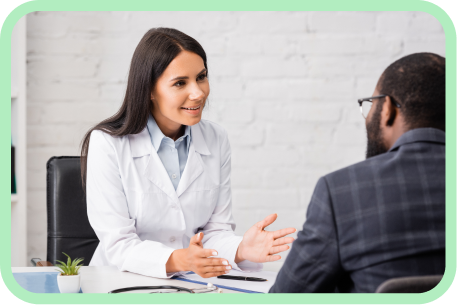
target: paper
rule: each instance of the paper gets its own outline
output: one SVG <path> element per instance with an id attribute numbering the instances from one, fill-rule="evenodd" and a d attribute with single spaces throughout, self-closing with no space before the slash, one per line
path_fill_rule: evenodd
<path id="1" fill-rule="evenodd" d="M 277 272 L 268 271 L 250 272 L 244 272 L 232 270 L 226 275 L 237 276 L 244 276 L 262 278 L 268 280 L 265 282 L 260 282 L 246 281 L 234 280 L 220 279 L 215 277 L 209 278 L 203 278 L 198 275 L 194 273 L 186 274 L 180 277 L 190 280 L 207 283 L 211 283 L 217 286 L 219 285 L 224 286 L 231 287 L 239 289 L 252 291 L 264 293 L 268 293 L 269 290 L 273 285 L 276 279 Z"/>

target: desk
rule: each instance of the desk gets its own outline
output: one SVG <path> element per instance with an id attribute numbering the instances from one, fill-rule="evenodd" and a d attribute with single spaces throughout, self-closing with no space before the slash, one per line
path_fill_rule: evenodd
<path id="1" fill-rule="evenodd" d="M 173 279 L 162 279 L 149 277 L 128 272 L 121 272 L 115 267 L 104 266 L 102 267 L 84 266 L 80 268 L 81 280 L 81 288 L 84 293 L 106 293 L 115 289 L 134 286 L 147 286 L 170 285 L 179 286 L 187 288 L 202 288 L 206 286 L 202 285 Z M 55 272 L 57 267 L 12 267 L 12 273 L 31 272 Z M 237 291 L 226 289 L 222 289 L 224 293 L 242 293 Z"/>

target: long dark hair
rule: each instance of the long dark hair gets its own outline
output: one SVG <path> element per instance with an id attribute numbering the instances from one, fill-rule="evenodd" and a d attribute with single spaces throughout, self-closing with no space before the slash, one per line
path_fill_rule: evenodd
<path id="1" fill-rule="evenodd" d="M 152 103 L 150 98 L 151 92 L 154 88 L 157 80 L 175 57 L 183 50 L 192 52 L 200 56 L 203 60 L 205 68 L 208 72 L 206 54 L 201 45 L 193 38 L 175 29 L 167 28 L 152 28 L 143 37 L 136 48 L 131 61 L 125 97 L 122 105 L 116 114 L 109 118 L 104 120 L 88 131 L 83 138 L 81 146 L 81 175 L 83 186 L 85 186 L 87 169 L 87 158 L 91 132 L 95 130 L 100 130 L 112 136 L 122 136 L 139 133 L 146 127 L 149 115 L 151 113 Z"/>

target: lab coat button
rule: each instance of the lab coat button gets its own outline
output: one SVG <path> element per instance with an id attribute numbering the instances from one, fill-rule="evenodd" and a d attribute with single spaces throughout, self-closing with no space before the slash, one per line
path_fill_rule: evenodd
<path id="1" fill-rule="evenodd" d="M 170 242 L 174 242 L 175 241 L 175 237 L 171 237 L 170 240 Z"/>

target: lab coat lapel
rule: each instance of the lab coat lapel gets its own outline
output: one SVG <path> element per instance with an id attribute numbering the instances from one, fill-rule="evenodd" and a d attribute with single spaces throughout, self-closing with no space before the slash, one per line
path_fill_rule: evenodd
<path id="1" fill-rule="evenodd" d="M 203 162 L 201 157 L 199 153 L 195 151 L 195 146 L 192 140 L 190 143 L 188 159 L 184 170 L 178 186 L 176 192 L 178 197 L 182 195 L 184 191 L 186 191 L 189 186 L 203 173 Z"/>
<path id="2" fill-rule="evenodd" d="M 155 149 L 152 149 L 151 152 L 148 163 L 145 169 L 145 176 L 171 198 L 174 202 L 178 203 L 178 197 L 173 185 L 168 174 Z"/>
<path id="3" fill-rule="evenodd" d="M 188 158 L 185 168 L 176 192 L 178 197 L 182 195 L 195 180 L 203 173 L 204 169 L 204 163 L 202 159 L 201 155 L 211 155 L 211 154 L 206 144 L 206 142 L 201 129 L 200 123 L 191 126 L 191 139 Z"/>
<path id="4" fill-rule="evenodd" d="M 145 128 L 141 133 L 129 135 L 130 146 L 132 157 L 136 158 L 141 157 L 148 158 L 148 162 L 143 173 L 145 177 L 157 186 L 175 202 L 178 202 L 178 197 L 171 181 L 167 173 L 165 168 L 151 142 L 148 130 Z"/>

